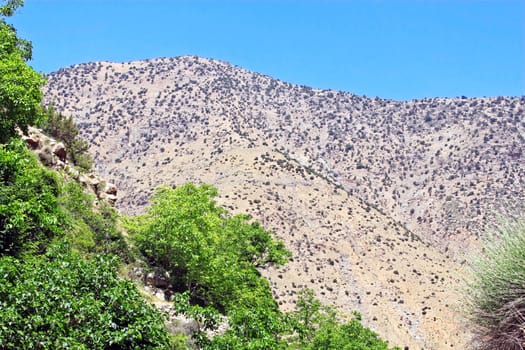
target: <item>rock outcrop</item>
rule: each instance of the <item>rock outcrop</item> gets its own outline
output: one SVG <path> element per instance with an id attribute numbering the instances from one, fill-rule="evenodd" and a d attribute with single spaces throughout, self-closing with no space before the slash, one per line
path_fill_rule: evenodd
<path id="1" fill-rule="evenodd" d="M 108 182 L 94 172 L 90 172 L 86 174 L 81 172 L 67 160 L 67 150 L 64 144 L 47 135 L 37 128 L 29 127 L 27 135 L 20 134 L 21 136 L 31 150 L 35 153 L 42 164 L 48 167 L 61 172 L 68 177 L 77 181 L 83 186 L 85 190 L 95 195 L 99 200 L 103 200 L 115 206 L 117 198 L 117 187 L 113 184 Z"/>

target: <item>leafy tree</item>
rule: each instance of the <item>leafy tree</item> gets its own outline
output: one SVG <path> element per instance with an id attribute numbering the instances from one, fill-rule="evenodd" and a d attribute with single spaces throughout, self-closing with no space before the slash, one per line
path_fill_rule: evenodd
<path id="1" fill-rule="evenodd" d="M 0 18 L 0 132 L 0 143 L 6 143 L 10 137 L 15 136 L 17 127 L 25 132 L 28 125 L 35 124 L 40 119 L 40 104 L 42 97 L 41 89 L 44 83 L 43 77 L 27 65 L 26 61 L 31 60 L 31 43 L 17 37 L 16 30 L 10 25 L 6 23 L 5 18 Z M 1 17 L 10 16 L 24 3 L 19 0 L 9 0 L 0 7 L 0 13 Z"/>
<path id="2" fill-rule="evenodd" d="M 6 0 L 2 1 L 6 4 L 0 6 L 0 15 L 5 16 L 12 16 L 17 9 L 17 8 L 22 6 L 23 4 L 23 0 Z"/>
<path id="3" fill-rule="evenodd" d="M 60 225 L 64 217 L 57 204 L 57 198 L 60 188 L 56 174 L 44 168 L 26 148 L 22 141 L 16 140 L 7 145 L 0 145 L 0 255 L 18 255 L 24 251 L 37 252 L 43 252 L 47 244 L 55 237 L 61 235 L 63 231 Z"/>
<path id="4" fill-rule="evenodd" d="M 300 292 L 296 305 L 297 309 L 290 320 L 294 329 L 298 335 L 301 343 L 305 344 L 311 341 L 315 334 L 316 329 L 321 322 L 321 318 L 323 315 L 321 311 L 324 310 L 320 301 L 316 299 L 313 290 L 309 289 L 305 289 Z"/>
<path id="5" fill-rule="evenodd" d="M 0 349 L 171 349 L 170 337 L 165 329 L 162 317 L 153 307 L 146 304 L 132 282 L 119 279 L 116 273 L 117 259 L 105 256 L 95 256 L 88 260 L 60 246 L 51 250 L 46 256 L 21 261 L 11 257 L 0 257 Z"/>
<path id="6" fill-rule="evenodd" d="M 293 344 L 292 348 L 308 350 L 388 350 L 388 343 L 380 339 L 376 333 L 365 327 L 361 324 L 361 315 L 355 311 L 353 318 L 345 322 L 340 322 L 336 311 L 330 307 L 324 306 L 315 298 L 312 290 L 305 289 L 300 293 L 297 303 L 297 310 L 290 315 L 290 321 L 292 328 L 298 336 L 298 342 Z"/>
<path id="7" fill-rule="evenodd" d="M 152 198 L 152 204 L 147 214 L 133 219 L 128 223 L 128 229 L 133 235 L 133 240 L 143 255 L 153 264 L 169 271 L 173 277 L 173 283 L 177 292 L 189 291 L 192 301 L 203 304 L 211 304 L 223 310 L 231 304 L 240 302 L 248 291 L 271 296 L 266 281 L 260 277 L 255 265 L 270 263 L 284 263 L 289 254 L 281 243 L 272 238 L 260 225 L 247 222 L 248 216 L 231 216 L 224 208 L 217 206 L 213 199 L 217 194 L 216 188 L 204 184 L 198 187 L 189 183 L 175 189 L 162 186 Z"/>
<path id="8" fill-rule="evenodd" d="M 241 350 L 262 349 L 286 349 L 288 346 L 286 338 L 288 327 L 286 316 L 277 310 L 268 299 L 259 299 L 249 307 L 244 307 L 232 308 L 228 313 L 230 328 L 221 336 L 216 336 L 206 345 L 206 349 L 211 349 L 215 350 L 224 349 L 237 349 Z"/>
<path id="9" fill-rule="evenodd" d="M 477 343 L 476 349 L 522 349 L 525 342 L 525 221 L 520 221 L 501 227 L 498 233 L 494 238 L 492 242 L 485 245 L 484 254 L 473 263 L 473 269 L 471 278 L 468 283 L 466 297 L 471 319 L 476 327 Z"/>
<path id="10" fill-rule="evenodd" d="M 276 303 L 272 296 L 268 281 L 262 278 L 256 267 L 266 264 L 283 264 L 289 255 L 282 243 L 276 240 L 258 224 L 249 221 L 250 217 L 246 215 L 231 216 L 224 208 L 217 206 L 213 199 L 217 194 L 217 189 L 205 184 L 199 186 L 189 183 L 177 188 L 161 187 L 152 198 L 152 204 L 148 209 L 147 214 L 133 218 L 126 224 L 133 240 L 140 251 L 153 265 L 166 269 L 173 277 L 172 283 L 177 291 L 187 293 L 188 303 L 205 307 L 211 306 L 229 317 L 230 328 L 225 335 L 211 339 L 200 337 L 200 345 L 207 349 L 277 349 L 284 324 Z"/>

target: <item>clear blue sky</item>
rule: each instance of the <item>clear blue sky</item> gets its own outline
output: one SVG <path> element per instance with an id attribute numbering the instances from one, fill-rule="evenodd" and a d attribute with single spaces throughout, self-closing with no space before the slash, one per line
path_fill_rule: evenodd
<path id="1" fill-rule="evenodd" d="M 26 0 L 25 6 L 8 21 L 16 26 L 20 36 L 32 41 L 34 46 L 32 66 L 37 70 L 45 73 L 78 63 L 102 60 L 120 62 L 147 58 L 195 55 L 218 59 L 289 82 L 320 88 L 331 88 L 363 95 L 405 100 L 410 98 L 470 96 L 525 95 L 525 0 L 483 0 L 343 1 L 284 0 L 274 1 L 234 1 L 82 0 Z"/>

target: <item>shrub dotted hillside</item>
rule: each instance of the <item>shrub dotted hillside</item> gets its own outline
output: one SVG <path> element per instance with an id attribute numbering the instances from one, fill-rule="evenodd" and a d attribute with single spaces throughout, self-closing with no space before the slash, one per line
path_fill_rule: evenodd
<path id="1" fill-rule="evenodd" d="M 119 206 L 129 213 L 142 209 L 153 188 L 145 175 L 150 167 L 177 169 L 180 165 L 175 160 L 185 156 L 215 159 L 230 149 L 261 147 L 280 150 L 342 186 L 351 193 L 403 223 L 412 232 L 445 250 L 463 255 L 455 245 L 456 240 L 463 244 L 495 223 L 495 210 L 503 214 L 515 214 L 524 207 L 525 169 L 523 165 L 525 99 L 521 97 L 451 98 L 430 98 L 402 102 L 294 85 L 244 70 L 224 62 L 191 56 L 122 63 L 96 62 L 76 65 L 50 74 L 45 90 L 46 100 L 62 112 L 73 115 L 84 137 L 90 140 L 106 175 L 118 182 L 124 193 Z M 125 192 L 127 186 L 139 187 L 145 194 Z"/>

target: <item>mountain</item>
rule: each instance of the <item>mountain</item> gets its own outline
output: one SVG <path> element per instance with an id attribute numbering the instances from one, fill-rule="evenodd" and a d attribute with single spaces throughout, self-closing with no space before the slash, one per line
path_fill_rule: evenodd
<path id="1" fill-rule="evenodd" d="M 118 208 L 125 213 L 141 212 L 154 188 L 163 183 L 179 185 L 187 181 L 211 183 L 219 189 L 221 203 L 235 212 L 247 212 L 285 241 L 294 256 L 291 262 L 279 270 L 264 270 L 283 309 L 293 308 L 294 296 L 302 287 L 312 288 L 323 302 L 336 304 L 342 312 L 360 311 L 366 324 L 395 345 L 429 349 L 464 348 L 468 340 L 468 332 L 463 325 L 459 290 L 465 271 L 464 259 L 478 248 L 478 237 L 495 223 L 499 215 L 515 215 L 523 210 L 524 196 L 525 98 L 436 98 L 401 102 L 293 85 L 218 61 L 195 57 L 176 57 L 125 63 L 98 62 L 78 65 L 49 74 L 45 93 L 47 102 L 63 113 L 73 115 L 84 137 L 91 142 L 97 170 L 119 188 Z"/>

